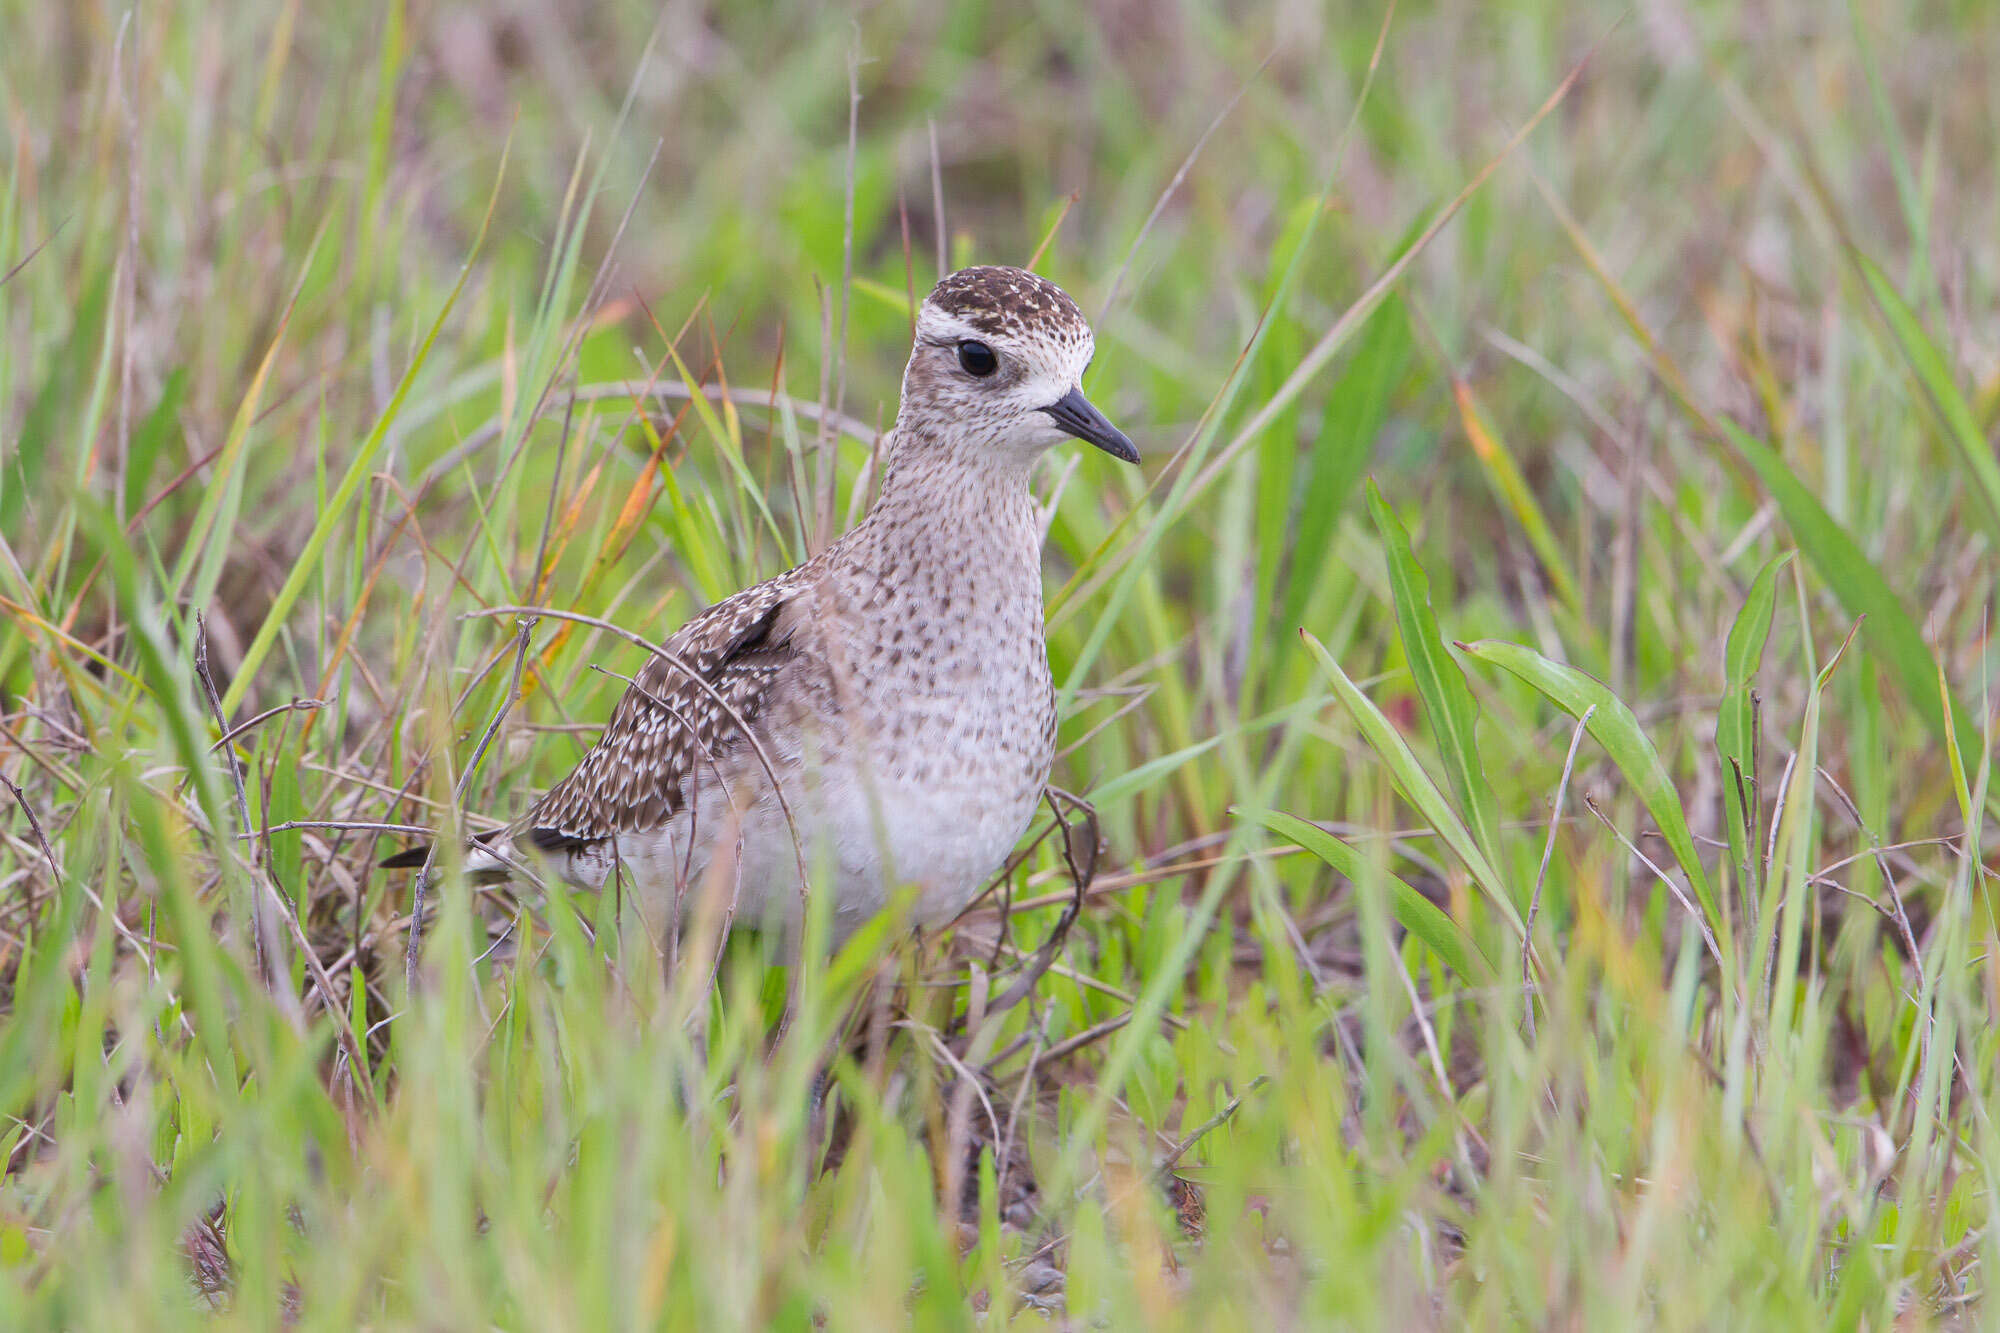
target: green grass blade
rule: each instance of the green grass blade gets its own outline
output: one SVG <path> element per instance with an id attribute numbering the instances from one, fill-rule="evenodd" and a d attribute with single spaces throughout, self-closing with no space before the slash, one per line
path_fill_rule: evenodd
<path id="1" fill-rule="evenodd" d="M 228 557 L 241 504 L 250 433 L 258 418 L 264 389 L 274 369 L 297 297 L 296 292 L 281 318 L 240 401 L 192 525 L 190 537 L 183 546 L 168 586 L 175 600 L 199 609 L 209 602 Z M 310 270 L 310 254 L 300 273 Z"/>
<path id="2" fill-rule="evenodd" d="M 335 492 L 319 514 L 313 529 L 245 653 L 223 699 L 222 712 L 228 717 L 241 705 L 258 670 L 276 640 L 294 606 L 309 584 L 321 576 L 321 555 L 367 476 L 452 310 L 463 293 L 497 205 L 506 160 L 504 152 L 487 208 L 454 284 L 372 430 L 362 442 Z"/>
<path id="3" fill-rule="evenodd" d="M 1996 544 L 2000 544 L 2000 466 L 1972 408 L 1959 387 L 1941 350 L 1925 331 L 1915 312 L 1905 303 L 1887 276 L 1866 255 L 1856 254 L 1856 262 L 1905 359 L 1923 389 L 1925 399 L 1935 413 L 1968 481 L 1976 515 Z"/>
<path id="4" fill-rule="evenodd" d="M 1772 847 L 1773 883 L 1766 888 L 1760 923 L 1758 956 L 1776 963 L 1767 1021 L 1774 1032 L 1792 1032 L 1801 944 L 1814 896 L 1811 863 L 1816 843 L 1817 807 L 1813 792 L 1819 780 L 1818 761 L 1823 699 L 1828 682 L 1856 636 L 1856 629 L 1850 629 L 1846 640 L 1814 678 L 1809 691 L 1799 741 Z M 1767 950 L 1760 945 L 1768 929 L 1773 935 L 1775 946 Z"/>
<path id="5" fill-rule="evenodd" d="M 1717 719 L 1715 743 L 1724 767 L 1720 777 L 1725 799 L 1725 821 L 1732 863 L 1749 883 L 1751 860 L 1748 848 L 1753 839 L 1746 800 L 1754 791 L 1756 780 L 1751 685 L 1760 666 L 1772 621 L 1777 577 L 1793 557 L 1788 552 L 1770 559 L 1756 576 L 1727 637 L 1725 653 L 1725 688 Z"/>
<path id="6" fill-rule="evenodd" d="M 1503 501 L 1522 529 L 1556 592 L 1580 619 L 1585 613 L 1576 579 L 1554 535 L 1547 518 L 1512 453 L 1482 407 L 1470 384 L 1462 379 L 1453 380 L 1454 397 L 1464 431 L 1479 464 L 1496 496 Z"/>
<path id="7" fill-rule="evenodd" d="M 1574 718 L 1590 714 L 1587 730 L 1620 769 L 1654 819 L 1688 879 L 1711 931 L 1723 927 L 1715 895 L 1700 861 L 1679 796 L 1653 744 L 1627 705 L 1600 681 L 1575 668 L 1551 660 L 1522 645 L 1490 640 L 1458 645 L 1465 653 L 1511 672 Z"/>
<path id="8" fill-rule="evenodd" d="M 1862 637 L 1868 648 L 1888 666 L 1909 703 L 1920 712 L 1933 734 L 1943 740 L 1948 734 L 1936 684 L 1937 665 L 1916 622 L 1882 574 L 1769 445 L 1727 422 L 1722 423 L 1731 441 L 1779 507 L 1798 544 L 1850 616 L 1862 620 Z M 1949 706 L 1958 736 L 1976 736 L 1979 730 L 1962 702 L 1953 697 Z"/>
<path id="9" fill-rule="evenodd" d="M 1333 543 L 1337 525 L 1387 418 L 1391 395 L 1406 376 L 1414 346 L 1405 309 L 1400 301 L 1387 301 L 1361 325 L 1352 354 L 1331 392 L 1301 480 L 1295 550 L 1311 554 L 1325 550 Z M 1285 589 L 1284 625 L 1291 628 L 1303 622 L 1305 606 L 1315 587 L 1310 580 L 1293 579 Z"/>
<path id="10" fill-rule="evenodd" d="M 69 329 L 59 350 L 48 360 L 47 375 L 34 394 L 20 423 L 18 438 L 8 441 L 7 453 L 0 457 L 0 529 L 16 534 L 30 498 L 44 493 L 64 474 L 45 471 L 65 463 L 63 436 L 86 393 L 86 371 L 100 358 L 97 350 L 106 338 L 106 315 L 114 272 L 108 264 L 75 283 L 74 305 Z"/>
<path id="11" fill-rule="evenodd" d="M 743 457 L 740 438 L 725 425 L 704 393 L 697 391 L 690 394 L 690 404 L 738 481 L 742 491 L 749 496 L 778 548 L 789 560 L 804 559 L 804 551 L 794 551 L 784 531 L 775 518 L 765 497 L 765 489 L 751 473 Z M 683 382 L 698 389 L 700 381 L 682 358 L 676 345 L 668 341 L 666 350 Z"/>
<path id="12" fill-rule="evenodd" d="M 126 462 L 124 481 L 124 514 L 135 514 L 146 500 L 146 489 L 166 443 L 178 428 L 177 416 L 183 403 L 187 381 L 186 367 L 176 366 L 167 376 L 155 405 L 135 430 Z"/>
<path id="13" fill-rule="evenodd" d="M 1349 712 L 1364 738 L 1385 764 L 1398 791 L 1430 823 L 1454 854 L 1466 865 L 1474 880 L 1517 936 L 1525 940 L 1525 925 L 1504 881 L 1392 723 L 1353 682 L 1317 638 L 1303 631 L 1302 636 L 1332 683 L 1337 696 Z"/>
<path id="14" fill-rule="evenodd" d="M 1413 677 L 1444 760 L 1446 772 L 1479 848 L 1503 876 L 1496 802 L 1480 760 L 1476 736 L 1477 707 L 1461 670 L 1448 654 L 1432 606 L 1428 577 L 1415 559 L 1407 532 L 1372 480 L 1367 485 L 1368 508 L 1382 540 L 1398 626 Z"/>
<path id="15" fill-rule="evenodd" d="M 1492 980 L 1496 973 L 1469 933 L 1447 914 L 1400 877 L 1382 869 L 1391 892 L 1391 908 L 1400 923 L 1435 952 L 1467 981 L 1481 983 Z M 1316 825 L 1291 814 L 1273 810 L 1239 810 L 1235 813 L 1302 847 L 1348 879 L 1357 881 L 1379 870 L 1363 853 Z"/>

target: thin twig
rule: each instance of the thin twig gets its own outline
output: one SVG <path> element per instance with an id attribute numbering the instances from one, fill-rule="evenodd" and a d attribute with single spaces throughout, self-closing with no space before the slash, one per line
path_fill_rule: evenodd
<path id="1" fill-rule="evenodd" d="M 931 178 L 936 236 L 936 253 L 939 280 L 947 276 L 950 264 L 941 163 L 935 118 L 927 120 L 930 155 Z"/>
<path id="2" fill-rule="evenodd" d="M 1142 1178 L 1156 1185 L 1164 1184 L 1181 1159 L 1208 1134 L 1229 1121 L 1248 1097 L 1269 1082 L 1269 1075 L 1259 1075 L 1224 1108 L 1199 1126 L 1171 1149 L 1159 1165 Z M 1053 1253 L 1069 1239 L 1071 1232 L 1065 1231 L 1044 1243 L 1027 1257 L 1032 1260 L 1045 1257 Z M 1113 1211 L 1128 1198 L 1137 1187 L 1136 1183 L 1129 1185 L 1105 1205 L 1106 1212 Z M 1059 1048 L 1052 1048 L 1046 1058 L 1053 1058 Z M 1094 1028 L 1090 1033 L 1078 1034 L 1080 1038 L 1096 1033 Z"/>
<path id="3" fill-rule="evenodd" d="M 1042 1058 L 1043 1063 L 1054 1063 L 1120 1030 L 1129 1024 L 1134 1014 L 1130 1009 L 1069 1037 L 1047 1049 Z"/>
<path id="4" fill-rule="evenodd" d="M 772 784 L 772 790 L 792 836 L 801 885 L 808 883 L 810 878 L 799 829 L 784 793 L 777 769 L 764 746 L 741 713 L 708 679 L 674 654 L 644 637 L 602 618 L 555 608 L 536 606 L 499 606 L 465 612 L 460 619 L 484 618 L 508 614 L 542 616 L 587 625 L 615 635 L 643 649 L 681 673 L 693 684 L 705 693 L 745 738 Z"/>
<path id="5" fill-rule="evenodd" d="M 258 872 L 255 877 L 277 902 L 281 913 L 290 929 L 313 984 L 330 1019 L 336 1042 L 351 1060 L 359 1062 L 360 1054 L 348 1024 L 342 1022 L 331 977 L 313 949 L 298 918 L 296 909 L 284 896 L 276 883 L 268 875 Z M 285 1007 L 296 1022 L 302 1022 L 303 1016 L 287 986 L 279 992 L 289 1002 Z"/>
<path id="6" fill-rule="evenodd" d="M 0 275 L 0 288 L 3 288 L 43 251 L 52 242 L 59 237 L 67 225 L 68 217 L 61 218 L 50 233 L 35 244 L 15 263 Z"/>
<path id="7" fill-rule="evenodd" d="M 208 662 L 205 616 L 201 610 L 195 610 L 194 668 L 211 712 L 224 739 L 231 735 Z M 233 750 L 225 747 L 225 755 L 235 794 L 240 826 L 248 831 L 252 826 L 240 762 Z"/>
<path id="8" fill-rule="evenodd" d="M 548 573 L 545 562 L 550 532 L 553 526 L 558 499 L 562 492 L 563 474 L 569 445 L 572 438 L 576 396 L 573 391 L 565 401 L 563 422 L 554 459 L 553 474 L 539 536 L 533 565 L 522 601 L 533 603 L 540 601 Z"/>
<path id="9" fill-rule="evenodd" d="M 514 666 L 508 688 L 454 788 L 453 809 L 462 809 L 466 793 L 495 735 L 520 693 L 520 686 L 533 630 L 540 617 L 525 613 L 517 626 Z M 415 994 L 418 982 L 423 918 L 424 899 L 442 843 L 442 839 L 433 839 L 424 864 L 414 881 L 411 923 L 406 949 L 406 982 L 408 993 Z M 565 437 L 568 423 L 566 416 Z"/>
<path id="10" fill-rule="evenodd" d="M 219 732 L 227 737 L 230 730 L 208 662 L 205 614 L 198 608 L 195 612 L 194 668 Z M 259 979 L 269 988 L 275 983 L 266 953 L 265 935 L 269 925 L 261 896 L 253 892 L 251 900 L 251 931 L 254 963 Z M 233 746 L 224 746 L 223 750 L 234 789 L 240 828 L 247 834 L 254 832 L 249 810 L 241 764 Z M 250 851 L 253 874 L 265 859 L 261 854 L 262 839 L 252 839 Z"/>
<path id="11" fill-rule="evenodd" d="M 1009 1107 L 1009 1117 L 994 1152 L 996 1167 L 996 1198 L 1006 1199 L 1009 1170 L 1014 1154 L 1013 1147 L 1021 1114 L 1033 1087 L 1039 1062 L 1046 1049 L 1046 1032 L 1038 1025 L 1031 1029 L 1033 1045 Z M 988 1065 L 997 1063 L 997 1058 Z"/>
<path id="12" fill-rule="evenodd" d="M 1269 1075 L 1258 1075 L 1243 1092 L 1233 1097 L 1227 1105 L 1200 1125 L 1173 1148 L 1155 1169 L 1156 1175 L 1162 1181 L 1171 1174 L 1182 1158 L 1208 1134 L 1228 1122 L 1248 1097 L 1270 1082 Z"/>
<path id="13" fill-rule="evenodd" d="M 1633 856 L 1640 860 L 1664 884 L 1699 928 L 1706 944 L 1718 966 L 1725 966 L 1718 943 L 1708 922 L 1698 906 L 1690 900 L 1677 882 L 1643 852 L 1608 818 L 1591 797 L 1586 795 L 1584 799 L 1586 806 L 1626 849 Z"/>
<path id="14" fill-rule="evenodd" d="M 490 722 L 477 743 L 465 769 L 461 774 L 454 795 L 454 804 L 462 807 L 471 783 L 504 719 L 521 697 L 521 685 L 532 632 L 539 618 L 530 615 L 523 618 L 517 629 L 515 660 L 508 689 Z"/>
<path id="15" fill-rule="evenodd" d="M 1099 832 L 1098 818 L 1094 806 L 1082 798 L 1050 786 L 1044 792 L 1062 835 L 1062 851 L 1072 879 L 1073 893 L 1055 928 L 1006 991 L 988 1007 L 984 1026 L 1022 1000 L 1049 969 L 1081 910 L 1095 872 Z M 1074 828 L 1064 811 L 1064 803 L 1073 811 L 1081 811 L 1089 838 L 1079 865 Z"/>
<path id="16" fill-rule="evenodd" d="M 1527 1037 L 1532 1040 L 1535 1034 L 1531 953 L 1527 945 L 1531 938 L 1558 829 L 1561 823 L 1563 805 L 1580 743 L 1596 707 L 1593 702 L 1580 717 L 1574 728 L 1548 824 L 1546 839 L 1524 927 L 1523 977 L 1524 1009 Z"/>
<path id="17" fill-rule="evenodd" d="M 965 1148 L 969 1139 L 971 1102 L 975 1096 L 984 1110 L 997 1148 L 1002 1129 L 999 1118 L 983 1084 L 983 1078 L 952 1050 L 935 1029 L 926 1027 L 924 1031 L 930 1044 L 957 1075 L 952 1102 L 947 1114 L 945 1173 L 945 1196 L 950 1207 L 956 1208 L 963 1197 L 965 1166 Z M 988 1029 L 982 1024 L 982 1035 Z"/>
<path id="18" fill-rule="evenodd" d="M 26 817 L 30 828 L 49 868 L 55 887 L 60 888 L 61 872 L 55 859 L 53 851 L 40 822 L 22 788 L 0 773 L 0 783 L 5 785 Z"/>
<path id="19" fill-rule="evenodd" d="M 315 698 L 297 699 L 269 708 L 223 733 L 220 738 L 209 747 L 209 753 L 213 753 L 261 724 L 289 711 L 311 711 L 327 706 L 328 700 Z"/>
<path id="20" fill-rule="evenodd" d="M 394 834 L 437 836 L 440 830 L 430 826 L 382 822 L 329 820 L 295 820 L 268 826 L 261 831 L 265 834 L 293 830 L 340 830 Z M 243 832 L 238 838 L 247 838 L 254 835 Z"/>
<path id="21" fill-rule="evenodd" d="M 1099 311 L 1096 324 L 1101 328 L 1115 303 L 1124 280 L 1141 246 L 1168 204 L 1178 191 L 1209 140 L 1247 93 L 1253 80 L 1264 72 L 1280 49 L 1274 46 L 1205 128 L 1156 200 L 1152 208 L 1135 235 L 1119 267 L 1115 272 Z"/>

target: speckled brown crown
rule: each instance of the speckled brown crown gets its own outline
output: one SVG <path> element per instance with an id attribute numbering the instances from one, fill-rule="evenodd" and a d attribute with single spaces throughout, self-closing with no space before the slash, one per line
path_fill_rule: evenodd
<path id="1" fill-rule="evenodd" d="M 928 304 L 994 336 L 1019 335 L 1056 329 L 1088 329 L 1088 322 L 1072 298 L 1054 283 L 1028 270 L 1009 266 L 974 266 L 947 275 L 929 294 Z"/>

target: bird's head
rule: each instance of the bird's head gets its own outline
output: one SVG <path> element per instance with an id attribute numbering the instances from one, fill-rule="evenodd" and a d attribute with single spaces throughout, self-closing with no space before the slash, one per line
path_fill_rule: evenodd
<path id="1" fill-rule="evenodd" d="M 1074 301 L 1060 287 L 1022 268 L 983 265 L 960 270 L 944 278 L 923 301 L 916 320 L 915 344 L 904 378 L 899 427 L 932 441 L 954 440 L 961 447 L 1026 462 L 1069 437 L 1081 438 L 1123 461 L 1136 463 L 1140 457 L 1132 442 L 1084 397 L 1080 381 L 1095 352 L 1092 328 Z"/>

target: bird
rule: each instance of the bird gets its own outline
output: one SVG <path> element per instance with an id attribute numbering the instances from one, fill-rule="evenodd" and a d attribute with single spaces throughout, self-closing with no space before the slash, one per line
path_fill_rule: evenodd
<path id="1" fill-rule="evenodd" d="M 895 423 L 883 441 L 879 494 L 857 525 L 800 565 L 708 606 L 671 635 L 632 678 L 592 749 L 517 820 L 467 851 L 467 872 L 501 874 L 520 859 L 539 860 L 570 886 L 594 891 L 615 880 L 655 930 L 677 927 L 704 893 L 723 895 L 728 921 L 796 931 L 807 892 L 831 892 L 831 944 L 837 947 L 911 885 L 910 924 L 927 927 L 950 921 L 977 897 L 1029 826 L 1053 766 L 1058 712 L 1045 642 L 1040 520 L 1030 486 L 1033 465 L 1049 449 L 1075 437 L 1130 465 L 1141 461 L 1134 443 L 1085 397 L 1080 382 L 1094 355 L 1094 331 L 1075 301 L 1052 281 L 1023 268 L 988 264 L 946 275 L 919 305 Z M 419 865 L 427 851 L 418 847 L 384 864 Z"/>

